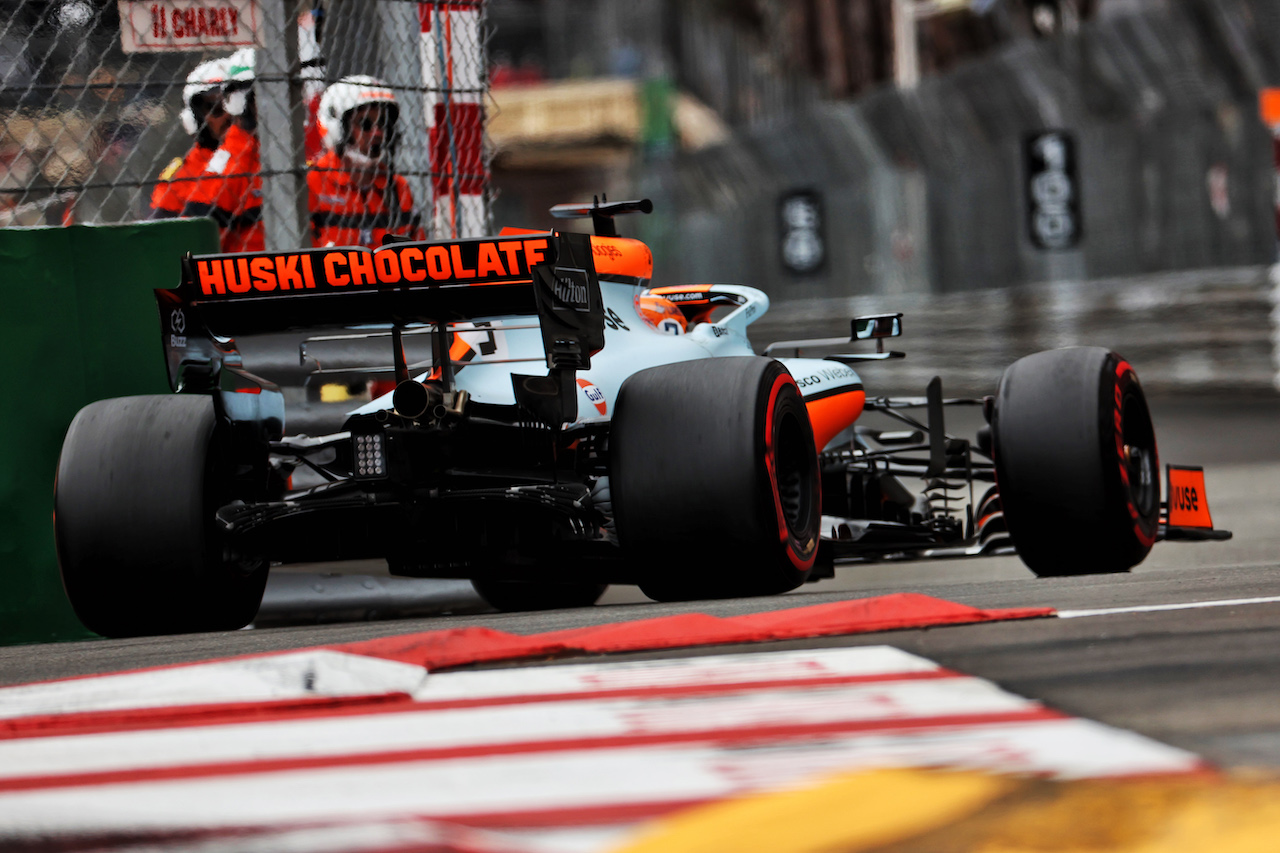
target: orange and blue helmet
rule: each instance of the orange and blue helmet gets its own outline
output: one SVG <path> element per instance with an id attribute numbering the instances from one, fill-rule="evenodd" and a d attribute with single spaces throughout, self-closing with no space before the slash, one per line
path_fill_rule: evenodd
<path id="1" fill-rule="evenodd" d="M 638 315 L 659 332 L 676 335 L 684 334 L 687 330 L 687 320 L 675 303 L 664 297 L 645 292 L 634 298 Z"/>

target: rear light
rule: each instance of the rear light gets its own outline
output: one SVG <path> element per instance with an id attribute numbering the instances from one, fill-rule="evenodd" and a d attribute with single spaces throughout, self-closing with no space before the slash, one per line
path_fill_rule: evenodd
<path id="1" fill-rule="evenodd" d="M 385 479 L 388 474 L 385 433 L 380 432 L 352 435 L 354 476 L 358 479 Z"/>

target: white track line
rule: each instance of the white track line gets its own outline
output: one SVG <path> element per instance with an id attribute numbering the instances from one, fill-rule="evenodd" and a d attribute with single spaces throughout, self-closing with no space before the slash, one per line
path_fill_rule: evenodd
<path id="1" fill-rule="evenodd" d="M 1280 602 L 1280 596 L 1205 601 L 1170 604 L 1094 609 L 1070 610 L 1058 610 L 1057 618 L 1076 618 L 1118 614 L 1152 612 L 1169 611 Z"/>

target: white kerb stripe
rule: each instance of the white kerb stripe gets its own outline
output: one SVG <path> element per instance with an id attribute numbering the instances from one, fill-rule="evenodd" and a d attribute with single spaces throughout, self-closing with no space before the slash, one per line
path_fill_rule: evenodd
<path id="1" fill-rule="evenodd" d="M 409 816 L 440 817 L 612 807 L 724 797 L 751 790 L 775 789 L 824 773 L 882 766 L 948 766 L 1074 778 L 1192 771 L 1199 765 L 1196 756 L 1126 731 L 1085 720 L 1066 719 L 1014 725 L 954 726 L 950 730 L 817 739 L 788 744 L 763 743 L 752 749 L 706 745 L 586 750 L 558 753 L 357 766 L 10 792 L 0 793 L 0 839 L 84 832 L 259 826 L 301 821 L 370 820 Z"/>
<path id="2" fill-rule="evenodd" d="M 853 676 L 881 676 L 939 671 L 937 663 L 887 645 L 824 650 L 820 655 L 811 650 L 784 651 L 621 662 L 564 664 L 552 666 L 442 673 L 431 676 L 413 696 L 416 701 L 476 700 L 564 693 L 589 695 L 597 691 L 671 688 Z"/>
<path id="3" fill-rule="evenodd" d="M 217 762 L 231 763 L 343 757 L 402 751 L 492 747 L 498 753 L 521 744 L 556 741 L 579 744 L 585 739 L 678 737 L 702 732 L 709 738 L 725 730 L 778 727 L 906 723 L 916 719 L 940 716 L 958 717 L 954 724 L 964 724 L 963 716 L 1031 712 L 1041 706 L 980 679 L 965 677 L 838 687 L 773 689 L 704 697 L 590 699 L 443 710 L 422 710 L 380 714 L 27 738 L 0 741 L 0 779 L 191 766 Z"/>
<path id="4" fill-rule="evenodd" d="M 318 649 L 295 653 L 188 665 L 163 669 L 0 688 L 0 718 L 228 703 L 287 700 L 292 699 L 413 693 L 421 687 L 427 672 L 420 666 L 390 660 Z"/>

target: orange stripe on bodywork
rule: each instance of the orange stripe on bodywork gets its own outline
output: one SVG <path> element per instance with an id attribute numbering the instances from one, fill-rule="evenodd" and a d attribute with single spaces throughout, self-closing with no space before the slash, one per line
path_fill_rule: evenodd
<path id="1" fill-rule="evenodd" d="M 690 324 L 710 322 L 712 314 L 718 306 L 709 295 L 713 285 L 707 284 L 699 285 L 680 285 L 651 288 L 649 292 L 653 295 L 669 297 L 675 293 L 685 297 L 678 300 L 674 300 Z M 687 294 L 708 294 L 704 299 L 687 298 Z"/>
<path id="2" fill-rule="evenodd" d="M 708 293 L 711 289 L 712 285 L 708 284 L 700 285 L 686 285 L 664 286 L 650 289 L 650 292 L 655 295 L 667 295 L 677 293 Z"/>
<path id="3" fill-rule="evenodd" d="M 862 413 L 865 402 L 865 390 L 851 390 L 844 393 L 827 396 L 821 399 L 805 401 L 814 433 L 815 443 L 819 452 L 840 432 L 852 424 Z"/>
<path id="4" fill-rule="evenodd" d="M 470 344 L 465 340 L 460 337 L 455 335 L 450 348 L 449 357 L 452 362 L 468 362 L 474 357 L 475 352 Z M 437 380 L 441 378 L 442 373 L 440 368 L 436 367 L 429 375 L 429 380 Z"/>
<path id="5" fill-rule="evenodd" d="M 600 277 L 622 276 L 648 280 L 652 278 L 653 266 L 652 254 L 647 244 L 635 239 L 590 236 L 595 269 Z M 500 229 L 499 236 L 516 236 L 536 234 L 545 234 L 549 232 L 507 226 Z"/>
<path id="6" fill-rule="evenodd" d="M 450 348 L 450 356 L 451 360 L 456 361 L 469 360 L 468 355 L 474 355 L 472 346 L 464 339 L 459 336 L 455 335 L 454 339 Z"/>
<path id="7" fill-rule="evenodd" d="M 648 246 L 642 242 L 634 239 L 593 236 L 590 239 L 596 272 L 600 277 L 617 276 L 625 276 L 648 280 L 652 278 L 653 268 L 652 254 Z"/>

